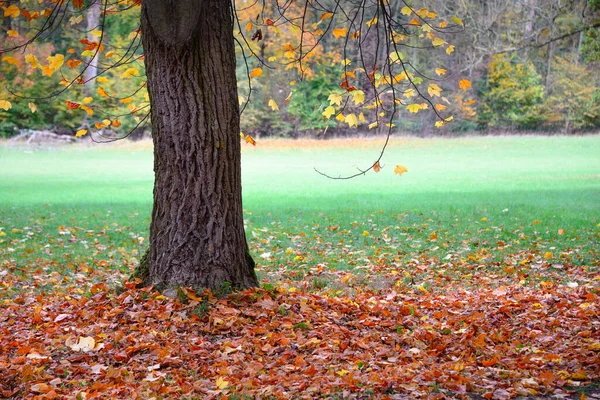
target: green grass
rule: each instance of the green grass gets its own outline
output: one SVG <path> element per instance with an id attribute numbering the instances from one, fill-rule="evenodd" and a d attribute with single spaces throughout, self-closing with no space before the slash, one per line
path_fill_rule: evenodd
<path id="1" fill-rule="evenodd" d="M 396 139 L 383 158 L 383 170 L 350 180 L 329 180 L 314 172 L 314 167 L 332 175 L 352 173 L 356 166 L 366 167 L 376 159 L 381 140 L 360 140 L 324 142 L 259 141 L 256 148 L 243 146 L 243 185 L 248 237 L 263 280 L 275 282 L 300 280 L 317 266 L 330 270 L 362 271 L 366 265 L 394 265 L 401 269 L 416 259 L 436 263 L 458 260 L 494 266 L 516 261 L 562 263 L 597 267 L 600 218 L 600 136 L 580 137 L 503 137 L 448 139 Z M 25 284 L 32 269 L 76 274 L 80 269 L 106 265 L 128 273 L 147 242 L 152 193 L 152 155 L 147 146 L 123 145 L 109 147 L 99 145 L 91 147 L 68 147 L 52 150 L 29 150 L 0 147 L 0 230 L 0 269 L 8 268 L 22 274 Z M 401 177 L 392 172 L 396 163 L 409 168 Z M 311 280 L 318 289 L 328 282 Z M 541 257 L 550 251 L 552 259 Z"/>

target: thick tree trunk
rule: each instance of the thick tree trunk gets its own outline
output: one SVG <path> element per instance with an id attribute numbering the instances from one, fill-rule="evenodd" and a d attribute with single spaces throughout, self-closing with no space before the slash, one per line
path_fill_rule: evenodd
<path id="1" fill-rule="evenodd" d="M 241 178 L 239 110 L 235 69 L 235 55 L 231 6 L 229 0 L 179 0 L 166 8 L 161 6 L 162 1 L 147 0 L 142 5 L 142 32 L 148 87 L 150 97 L 155 170 L 154 202 L 150 232 L 150 249 L 137 273 L 146 283 L 165 288 L 173 288 L 181 285 L 219 289 L 225 284 L 235 288 L 258 286 L 253 261 L 249 254 L 244 230 L 241 193 Z"/>

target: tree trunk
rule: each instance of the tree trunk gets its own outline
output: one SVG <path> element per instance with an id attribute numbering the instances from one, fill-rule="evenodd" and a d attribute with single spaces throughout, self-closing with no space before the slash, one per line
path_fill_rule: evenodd
<path id="1" fill-rule="evenodd" d="M 149 0 L 142 3 L 142 36 L 151 108 L 152 134 L 154 145 L 154 202 L 150 232 L 150 247 L 137 272 L 144 282 L 163 288 L 187 286 L 217 290 L 229 285 L 233 288 L 244 288 L 258 285 L 253 261 L 249 254 L 244 230 L 241 191 L 240 118 L 235 70 L 235 55 L 231 4 L 229 0 L 182 0 L 171 3 L 165 8 L 162 0 Z"/>
<path id="2" fill-rule="evenodd" d="M 86 13 L 88 36 L 87 34 L 87 39 L 93 42 L 98 40 L 91 32 L 98 29 L 100 24 L 101 5 L 101 1 L 94 1 L 89 7 Z M 92 58 L 88 58 L 89 65 L 85 71 L 84 76 L 86 83 L 84 88 L 86 95 L 91 95 L 95 86 L 95 78 L 97 74 L 98 64 L 98 56 Z"/>

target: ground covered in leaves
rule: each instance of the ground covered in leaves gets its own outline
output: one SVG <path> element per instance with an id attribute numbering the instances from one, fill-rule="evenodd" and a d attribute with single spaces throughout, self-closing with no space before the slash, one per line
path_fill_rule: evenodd
<path id="1" fill-rule="evenodd" d="M 137 291 L 130 282 L 121 293 L 102 283 L 90 284 L 91 277 L 98 275 L 98 270 L 80 265 L 75 285 L 57 274 L 38 271 L 35 282 L 66 287 L 61 293 L 26 291 L 14 298 L 4 300 L 0 313 L 0 355 L 1 395 L 10 398 L 59 398 L 73 396 L 84 398 L 349 398 L 458 397 L 475 394 L 494 399 L 506 399 L 521 395 L 570 395 L 572 389 L 600 378 L 600 305 L 597 274 L 586 267 L 564 266 L 560 269 L 543 263 L 539 268 L 547 278 L 536 288 L 494 276 L 473 265 L 470 278 L 480 284 L 467 290 L 445 278 L 441 270 L 421 266 L 439 285 L 431 292 L 419 285 L 373 290 L 360 283 L 356 275 L 346 272 L 328 272 L 316 267 L 293 287 L 249 290 L 218 299 L 209 294 L 182 290 L 178 299 L 167 298 L 149 288 Z M 339 288 L 352 289 L 352 295 L 333 295 L 325 291 L 306 291 L 301 288 L 324 276 L 339 281 Z M 577 277 L 582 284 L 557 284 L 553 278 L 554 269 Z M 372 266 L 379 279 L 400 280 L 397 269 Z"/>

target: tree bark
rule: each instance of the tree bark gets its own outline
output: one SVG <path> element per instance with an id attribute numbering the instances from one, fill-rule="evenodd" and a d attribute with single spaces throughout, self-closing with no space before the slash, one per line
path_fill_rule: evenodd
<path id="1" fill-rule="evenodd" d="M 87 39 L 93 42 L 99 39 L 90 33 L 94 30 L 99 29 L 99 25 L 101 10 L 101 1 L 94 1 L 89 7 L 86 13 L 88 35 L 87 33 Z M 95 57 L 89 57 L 89 64 L 84 74 L 84 78 L 86 83 L 84 88 L 86 95 L 92 95 L 95 85 L 95 78 L 97 74 L 98 64 L 98 56 Z"/>
<path id="2" fill-rule="evenodd" d="M 155 7 L 160 1 L 142 2 L 142 32 L 148 88 L 150 97 L 155 176 L 153 209 L 148 252 L 137 273 L 144 282 L 164 289 L 185 286 L 217 290 L 226 285 L 236 289 L 257 286 L 258 282 L 254 270 L 254 262 L 249 254 L 244 229 L 241 191 L 240 118 L 235 70 L 235 55 L 231 4 L 229 0 L 181 0 L 170 4 L 167 16 L 158 13 L 165 13 L 165 7 Z M 182 15 L 194 7 L 201 7 L 193 25 L 188 18 L 171 18 Z M 177 33 L 178 43 L 167 37 L 170 27 L 164 24 L 173 24 L 172 31 Z"/>

